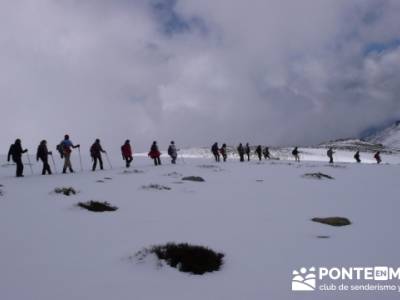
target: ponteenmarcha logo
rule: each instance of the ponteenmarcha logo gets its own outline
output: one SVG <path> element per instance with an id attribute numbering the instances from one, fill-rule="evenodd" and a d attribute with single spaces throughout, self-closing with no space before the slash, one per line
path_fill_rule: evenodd
<path id="1" fill-rule="evenodd" d="M 316 269 L 312 267 L 308 269 L 306 268 L 301 268 L 300 271 L 294 270 L 292 276 L 293 274 L 292 283 L 292 290 L 295 291 L 311 291 L 315 290 L 316 286 L 316 277 L 315 273 Z"/>
<path id="2" fill-rule="evenodd" d="M 309 268 L 303 267 L 292 272 L 292 291 L 349 291 L 395 291 L 400 292 L 400 268 L 395 268 L 384 266 L 376 266 L 374 267 L 333 267 L 329 268 L 325 267 L 321 267 L 317 268 L 313 267 Z"/>

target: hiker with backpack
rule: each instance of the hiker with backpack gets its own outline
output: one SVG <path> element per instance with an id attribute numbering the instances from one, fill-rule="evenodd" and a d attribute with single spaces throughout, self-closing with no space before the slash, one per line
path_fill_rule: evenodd
<path id="1" fill-rule="evenodd" d="M 176 164 L 177 156 L 177 151 L 174 141 L 171 141 L 171 142 L 168 148 L 168 154 L 171 158 L 171 162 L 172 164 Z"/>
<path id="2" fill-rule="evenodd" d="M 23 173 L 24 167 L 22 160 L 22 154 L 28 152 L 28 149 L 23 149 L 21 144 L 21 140 L 20 139 L 16 139 L 15 143 L 10 146 L 7 158 L 8 163 L 9 162 L 11 157 L 12 161 L 16 164 L 16 177 L 24 177 Z"/>
<path id="3" fill-rule="evenodd" d="M 104 151 L 100 143 L 100 139 L 96 139 L 94 143 L 92 145 L 90 149 L 90 154 L 92 158 L 93 162 L 92 171 L 94 171 L 96 170 L 97 162 L 99 162 L 100 168 L 102 171 L 103 169 L 103 163 L 101 153 L 106 153 L 105 149 Z"/>
<path id="4" fill-rule="evenodd" d="M 63 141 L 57 146 L 57 150 L 60 152 L 61 158 L 64 158 L 63 174 L 65 174 L 68 168 L 71 173 L 74 173 L 74 170 L 72 168 L 71 159 L 72 149 L 79 148 L 80 148 L 80 145 L 74 145 L 71 140 L 70 141 L 69 135 L 65 135 Z"/>
<path id="5" fill-rule="evenodd" d="M 297 146 L 293 149 L 292 154 L 293 155 L 296 162 L 300 162 L 299 151 Z"/>
<path id="6" fill-rule="evenodd" d="M 334 152 L 332 147 L 330 147 L 327 152 L 327 155 L 329 159 L 329 163 L 332 164 L 334 163 L 333 158 L 333 154 L 336 152 Z"/>
<path id="7" fill-rule="evenodd" d="M 263 151 L 264 159 L 270 159 L 270 156 L 269 147 L 265 147 Z"/>
<path id="8" fill-rule="evenodd" d="M 218 143 L 216 142 L 212 145 L 211 150 L 211 151 L 214 156 L 216 162 L 220 162 L 220 157 Z"/>
<path id="9" fill-rule="evenodd" d="M 155 140 L 152 144 L 150 151 L 148 154 L 148 156 L 154 160 L 155 167 L 156 166 L 161 165 L 161 161 L 160 158 L 161 154 L 158 148 L 157 142 Z"/>
<path id="10" fill-rule="evenodd" d="M 247 157 L 248 161 L 250 161 L 250 148 L 249 143 L 246 143 L 245 147 L 244 151 L 245 149 L 245 153 Z"/>
<path id="11" fill-rule="evenodd" d="M 237 148 L 238 153 L 240 158 L 240 162 L 244 162 L 244 148 L 241 142 Z"/>
<path id="12" fill-rule="evenodd" d="M 224 143 L 220 149 L 219 151 L 223 158 L 223 162 L 226 162 L 227 158 L 227 151 L 226 147 L 227 147 L 225 143 Z"/>
<path id="13" fill-rule="evenodd" d="M 133 154 L 132 148 L 130 144 L 130 140 L 129 139 L 125 141 L 124 145 L 121 146 L 121 151 L 123 159 L 124 160 L 126 161 L 126 168 L 129 168 L 131 163 L 133 160 L 132 152 Z"/>
<path id="14" fill-rule="evenodd" d="M 262 159 L 262 146 L 260 145 L 259 144 L 256 148 L 255 152 L 257 155 L 259 159 L 260 162 Z"/>
<path id="15" fill-rule="evenodd" d="M 380 151 L 377 151 L 374 156 L 375 159 L 378 165 L 379 164 L 383 161 L 382 160 L 380 155 Z"/>
<path id="16" fill-rule="evenodd" d="M 53 154 L 52 153 L 50 150 L 49 152 L 47 146 L 47 142 L 46 140 L 42 140 L 39 145 L 37 149 L 36 158 L 37 161 L 41 160 L 43 164 L 42 173 L 42 175 L 46 175 L 47 172 L 50 176 L 52 174 L 50 166 L 48 162 L 48 156 Z"/>
<path id="17" fill-rule="evenodd" d="M 360 153 L 361 152 L 357 151 L 354 156 L 354 160 L 355 159 L 357 163 L 361 163 L 360 154 Z"/>

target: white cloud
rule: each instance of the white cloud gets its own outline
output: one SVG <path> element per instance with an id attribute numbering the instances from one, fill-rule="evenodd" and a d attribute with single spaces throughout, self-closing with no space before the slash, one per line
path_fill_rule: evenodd
<path id="1" fill-rule="evenodd" d="M 67 131 L 75 141 L 87 146 L 97 137 L 101 137 L 105 145 L 116 149 L 128 137 L 143 150 L 156 138 L 163 144 L 172 139 L 183 145 L 207 145 L 217 140 L 230 143 L 245 142 L 279 144 L 295 144 L 314 143 L 327 139 L 356 135 L 368 127 L 399 116 L 400 48 L 395 45 L 381 52 L 365 52 L 372 43 L 389 44 L 398 38 L 400 6 L 397 1 L 316 1 L 300 1 L 254 0 L 245 2 L 228 0 L 130 1 L 80 1 L 23 0 L 2 2 L 0 9 L 2 24 L 0 31 L 0 97 L 2 112 L 0 137 L 3 141 L 3 152 L 16 137 L 20 137 L 31 147 L 45 137 L 55 145 Z M 162 18 L 154 10 L 154 3 L 166 3 Z M 168 31 L 161 29 L 168 25 Z"/>

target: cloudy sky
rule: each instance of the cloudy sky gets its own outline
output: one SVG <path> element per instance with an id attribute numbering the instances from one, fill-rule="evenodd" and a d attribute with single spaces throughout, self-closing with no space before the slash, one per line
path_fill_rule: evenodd
<path id="1" fill-rule="evenodd" d="M 106 147 L 116 149 L 129 137 L 139 150 L 145 150 L 154 139 L 165 145 L 173 138 L 181 146 L 207 146 L 216 141 L 235 144 L 239 141 L 274 145 L 307 144 L 343 137 L 357 136 L 366 129 L 400 118 L 400 0 L 252 0 L 246 1 L 222 0 L 0 0 L 0 91 L 1 111 L 0 126 L 1 152 L 5 152 L 16 137 L 21 137 L 27 146 L 32 147 L 45 137 L 52 148 L 68 132 L 74 142 L 87 146 L 98 136 Z"/>

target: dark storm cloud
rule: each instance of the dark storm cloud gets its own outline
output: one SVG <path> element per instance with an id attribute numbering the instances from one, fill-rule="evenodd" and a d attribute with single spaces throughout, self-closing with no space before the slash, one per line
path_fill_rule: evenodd
<path id="1" fill-rule="evenodd" d="M 400 116 L 400 72 L 399 21 L 400 5 L 399 1 L 345 0 L 319 1 L 315 0 L 295 1 L 262 0 L 242 1 L 220 0 L 80 1 L 22 0 L 2 2 L 0 12 L 2 23 L 0 38 L 0 95 L 2 112 L 0 136 L 3 142 L 2 153 L 6 150 L 8 142 L 20 137 L 32 146 L 43 138 L 48 138 L 51 144 L 57 143 L 67 131 L 75 141 L 88 144 L 97 137 L 101 137 L 105 145 L 116 149 L 125 138 L 131 138 L 142 151 L 155 138 L 164 144 L 173 139 L 184 145 L 207 145 L 216 140 L 234 143 L 241 141 L 275 144 L 307 144 L 340 137 L 356 136 L 368 128 Z"/>

